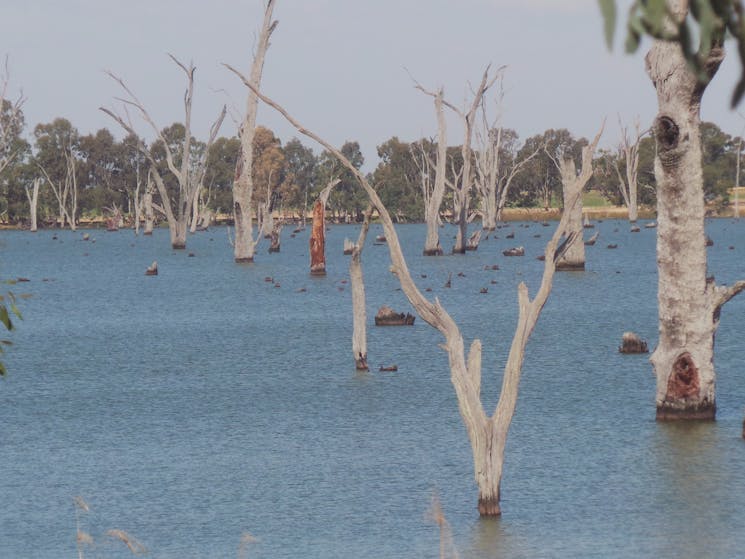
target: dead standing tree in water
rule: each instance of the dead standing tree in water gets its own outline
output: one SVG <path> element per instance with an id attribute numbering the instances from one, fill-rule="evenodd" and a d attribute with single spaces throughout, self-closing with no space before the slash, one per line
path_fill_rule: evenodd
<path id="1" fill-rule="evenodd" d="M 77 158 L 74 145 L 70 142 L 64 147 L 65 171 L 64 176 L 57 180 L 53 179 L 42 165 L 37 164 L 54 194 L 59 206 L 59 214 L 60 228 L 64 228 L 66 222 L 68 223 L 71 231 L 76 231 L 77 227 L 78 193 L 77 170 L 76 164 Z"/>
<path id="2" fill-rule="evenodd" d="M 476 189 L 481 199 L 482 229 L 493 232 L 502 216 L 513 180 L 526 164 L 542 151 L 540 147 L 522 159 L 517 159 L 516 149 L 517 133 L 501 126 L 499 113 L 493 120 L 487 117 L 486 101 L 482 98 L 481 109 L 481 124 L 475 130 L 477 148 L 474 152 L 476 173 L 475 180 Z M 498 99 L 498 108 L 502 103 L 503 95 L 501 92 Z"/>
<path id="3" fill-rule="evenodd" d="M 369 370 L 367 359 L 366 330 L 366 300 L 364 282 L 361 261 L 361 257 L 368 231 L 373 206 L 369 205 L 364 214 L 364 219 L 357 242 L 352 249 L 349 271 L 352 294 L 353 312 L 353 331 L 352 348 L 355 364 L 357 370 Z"/>
<path id="4" fill-rule="evenodd" d="M 328 184 L 321 192 L 313 207 L 311 235 L 309 239 L 310 253 L 311 258 L 310 271 L 311 275 L 326 275 L 325 260 L 325 209 L 328 198 L 333 187 L 339 183 L 341 179 L 335 179 Z"/>
<path id="5" fill-rule="evenodd" d="M 224 105 L 210 130 L 209 139 L 203 152 L 195 165 L 192 159 L 192 144 L 191 123 L 195 68 L 192 63 L 187 67 L 172 55 L 168 56 L 182 69 L 187 78 L 187 87 L 184 97 L 185 118 L 184 123 L 184 138 L 180 166 L 177 166 L 176 157 L 166 139 L 140 101 L 121 79 L 108 71 L 108 75 L 118 83 L 128 96 L 120 100 L 126 106 L 134 107 L 141 117 L 149 124 L 156 136 L 161 142 L 165 151 L 167 167 L 178 183 L 178 195 L 174 201 L 169 194 L 162 176 L 158 170 L 158 164 L 152 153 L 136 133 L 130 120 L 126 120 L 114 111 L 103 107 L 99 109 L 109 115 L 136 139 L 137 147 L 150 163 L 150 169 L 162 202 L 162 207 L 169 226 L 171 245 L 173 249 L 185 249 L 187 232 L 195 194 L 199 190 L 207 161 L 207 155 L 215 139 L 225 117 L 226 109 Z"/>
<path id="6" fill-rule="evenodd" d="M 234 245 L 234 259 L 236 263 L 248 263 L 254 261 L 256 247 L 261 239 L 262 226 L 258 227 L 255 240 L 253 234 L 253 207 L 254 199 L 253 158 L 253 148 L 256 129 L 256 122 L 258 107 L 258 98 L 253 92 L 249 92 L 245 117 L 239 131 L 241 150 L 236 167 L 233 190 L 235 234 Z M 270 44 L 269 39 L 279 22 L 272 19 L 275 0 L 267 0 L 264 17 L 250 72 L 250 81 L 256 88 L 260 87 L 265 57 Z M 245 77 L 231 66 L 225 66 L 246 82 Z"/>
<path id="7" fill-rule="evenodd" d="M 707 278 L 707 266 L 700 124 L 700 103 L 706 87 L 715 74 L 724 57 L 723 47 L 724 29 L 720 28 L 707 36 L 711 42 L 701 45 L 699 52 L 705 74 L 703 83 L 689 66 L 678 42 L 655 40 L 646 57 L 646 70 L 657 91 L 658 114 L 652 127 L 657 146 L 655 165 L 658 221 L 657 234 L 659 342 L 651 358 L 657 381 L 656 399 L 657 419 L 714 419 L 716 410 L 715 395 L 715 372 L 713 364 L 714 337 L 718 326 L 722 306 L 745 288 L 745 281 L 740 281 L 729 287 L 715 285 L 713 278 Z M 667 0 L 667 10 L 670 15 L 665 23 L 665 30 L 674 37 L 688 10 L 688 1 Z"/>
<path id="8" fill-rule="evenodd" d="M 462 118 L 464 129 L 464 138 L 461 148 L 463 165 L 459 178 L 453 186 L 454 216 L 457 226 L 456 241 L 452 251 L 455 255 L 466 253 L 468 236 L 467 231 L 469 212 L 469 203 L 471 191 L 473 184 L 472 159 L 472 142 L 477 111 L 482 102 L 484 95 L 500 76 L 504 66 L 498 69 L 495 75 L 489 78 L 490 66 L 486 67 L 479 86 L 474 92 L 471 104 L 467 111 L 459 109 L 446 101 L 442 102 L 448 107 L 458 114 Z"/>
<path id="9" fill-rule="evenodd" d="M 504 452 L 508 431 L 515 409 L 526 344 L 550 293 L 556 263 L 576 235 L 569 233 L 566 240 L 559 246 L 560 239 L 567 230 L 570 212 L 565 211 L 554 234 L 545 249 L 544 271 L 540 287 L 534 299 L 530 300 L 527 286 L 522 282 L 518 287 L 519 317 L 503 376 L 502 388 L 496 409 L 492 416 L 486 416 L 481 400 L 481 341 L 474 340 L 466 357 L 463 338 L 457 325 L 437 299 L 433 303 L 426 299 L 414 283 L 403 255 L 393 222 L 383 203 L 364 175 L 338 150 L 312 132 L 306 129 L 280 106 L 254 88 L 247 80 L 246 85 L 256 93 L 260 99 L 282 114 L 299 132 L 317 141 L 353 173 L 368 195 L 382 222 L 392 262 L 392 270 L 398 278 L 403 291 L 420 317 L 443 335 L 445 342 L 442 346 L 448 353 L 451 375 L 461 413 L 472 447 L 475 475 L 479 493 L 478 508 L 481 515 L 494 516 L 501 514 L 499 501 Z M 579 200 L 584 183 L 576 181 L 570 184 L 577 190 L 566 199 L 566 209 L 570 210 Z"/>
<path id="10" fill-rule="evenodd" d="M 31 189 L 24 183 L 24 190 L 28 199 L 30 208 L 30 232 L 37 232 L 38 228 L 37 223 L 37 218 L 38 196 L 40 187 L 43 181 L 43 179 L 37 177 L 33 180 Z"/>
<path id="11" fill-rule="evenodd" d="M 561 259 L 557 262 L 556 269 L 560 271 L 576 271 L 585 269 L 585 252 L 583 238 L 582 207 L 581 197 L 576 203 L 571 205 L 567 203 L 577 190 L 582 191 L 593 174 L 592 161 L 593 155 L 604 129 L 605 121 L 591 144 L 584 146 L 581 153 L 582 165 L 578 175 L 573 157 L 562 156 L 557 160 L 547 151 L 560 173 L 563 187 L 564 209 L 563 213 L 568 218 L 567 232 L 572 234 L 572 240 L 568 245 Z"/>
<path id="12" fill-rule="evenodd" d="M 625 173 L 622 173 L 618 163 L 620 157 L 616 159 L 615 169 L 619 180 L 619 186 L 624 202 L 628 209 L 629 221 L 634 224 L 638 218 L 638 181 L 639 147 L 641 140 L 650 130 L 641 131 L 640 126 L 639 117 L 634 122 L 635 136 L 632 136 L 633 142 L 629 138 L 629 134 L 628 127 L 624 126 L 619 115 L 619 124 L 622 136 L 618 151 L 625 159 Z"/>
<path id="13" fill-rule="evenodd" d="M 427 231 L 423 253 L 424 256 L 438 256 L 444 254 L 439 241 L 440 210 L 444 196 L 446 183 L 447 143 L 447 131 L 444 110 L 444 91 L 441 86 L 436 92 L 428 91 L 415 81 L 415 87 L 427 95 L 433 97 L 436 116 L 438 125 L 437 148 L 434 163 L 431 159 L 423 141 L 417 144 L 418 148 L 417 153 L 412 148 L 412 157 L 419 168 L 425 209 L 425 219 Z M 430 175 L 434 168 L 434 178 Z"/>

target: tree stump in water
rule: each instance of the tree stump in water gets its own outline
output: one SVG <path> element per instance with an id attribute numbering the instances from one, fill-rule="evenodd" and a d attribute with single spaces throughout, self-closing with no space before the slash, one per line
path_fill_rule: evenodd
<path id="1" fill-rule="evenodd" d="M 310 240 L 311 266 L 310 271 L 311 275 L 326 275 L 325 260 L 325 222 L 324 215 L 325 213 L 323 201 L 317 199 L 313 209 L 313 220 Z"/>
<path id="2" fill-rule="evenodd" d="M 386 305 L 383 305 L 379 310 L 375 317 L 375 326 L 387 326 L 410 325 L 414 325 L 415 317 L 409 313 L 397 313 L 392 309 Z"/>
<path id="3" fill-rule="evenodd" d="M 619 353 L 633 354 L 648 353 L 648 347 L 647 342 L 643 340 L 636 334 L 632 332 L 624 332 L 622 339 L 622 344 L 619 348 Z"/>
<path id="4" fill-rule="evenodd" d="M 153 261 L 153 262 L 146 270 L 145 275 L 148 276 L 154 276 L 158 275 L 158 266 L 157 261 Z"/>
<path id="5" fill-rule="evenodd" d="M 525 252 L 524 247 L 520 246 L 521 247 L 516 247 L 503 251 L 503 255 L 506 256 L 524 256 Z"/>

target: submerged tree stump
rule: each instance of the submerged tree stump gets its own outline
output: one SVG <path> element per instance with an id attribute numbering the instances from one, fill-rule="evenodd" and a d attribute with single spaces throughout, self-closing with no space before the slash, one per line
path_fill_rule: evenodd
<path id="1" fill-rule="evenodd" d="M 525 252 L 524 247 L 520 246 L 518 247 L 514 247 L 507 250 L 503 251 L 503 255 L 506 256 L 524 256 Z"/>
<path id="2" fill-rule="evenodd" d="M 153 262 L 146 270 L 145 275 L 148 276 L 154 276 L 158 275 L 158 266 L 157 261 L 153 261 Z"/>
<path id="3" fill-rule="evenodd" d="M 620 353 L 635 354 L 648 353 L 648 347 L 647 342 L 643 340 L 636 334 L 632 332 L 624 332 L 622 339 L 622 344 L 618 349 Z"/>
<path id="4" fill-rule="evenodd" d="M 375 317 L 375 326 L 390 326 L 413 325 L 415 320 L 415 317 L 409 313 L 397 313 L 392 309 L 386 305 L 383 305 L 378 311 Z"/>

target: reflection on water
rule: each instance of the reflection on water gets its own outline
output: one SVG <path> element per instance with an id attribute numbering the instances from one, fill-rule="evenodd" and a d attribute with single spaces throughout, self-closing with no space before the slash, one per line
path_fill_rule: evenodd
<path id="1" fill-rule="evenodd" d="M 741 526 L 745 511 L 745 445 L 740 437 L 745 386 L 739 373 L 745 329 L 745 296 L 726 306 L 717 340 L 718 422 L 682 426 L 654 421 L 654 379 L 646 356 L 623 356 L 616 351 L 623 331 L 632 330 L 656 345 L 656 282 L 653 229 L 630 235 L 626 223 L 607 221 L 595 225 L 603 242 L 587 249 L 587 272 L 556 275 L 553 292 L 528 346 L 517 411 L 507 444 L 501 519 L 478 519 L 470 448 L 460 419 L 439 334 L 420 321 L 407 328 L 374 328 L 371 317 L 383 303 L 406 312 L 410 308 L 389 270 L 386 246 L 368 245 L 363 255 L 368 300 L 370 373 L 356 373 L 351 355 L 351 300 L 342 241 L 357 234 L 357 227 L 332 227 L 327 244 L 327 278 L 309 277 L 307 232 L 283 240 L 281 254 L 261 254 L 253 266 L 235 266 L 223 229 L 189 237 L 191 257 L 169 250 L 166 230 L 150 238 L 95 231 L 96 243 L 81 241 L 81 234 L 0 232 L 2 276 L 32 279 L 17 290 L 32 293 L 7 358 L 10 375 L 0 385 L 0 557 L 52 559 L 76 554 L 73 496 L 82 495 L 92 508 L 82 519 L 104 557 L 129 556 L 105 539 L 106 529 L 124 529 L 146 544 L 154 558 L 234 557 L 245 531 L 260 539 L 250 548 L 250 557 L 293 558 L 300 556 L 331 558 L 438 557 L 438 529 L 425 515 L 433 490 L 438 493 L 462 557 L 736 557 L 745 544 Z M 508 241 L 500 230 L 469 255 L 422 258 L 423 226 L 405 225 L 399 228 L 414 278 L 438 298 L 460 324 L 466 343 L 479 336 L 484 346 L 482 389 L 486 410 L 494 409 L 517 312 L 515 285 L 524 279 L 533 295 L 540 280 L 542 240 L 515 223 L 516 238 Z M 708 223 L 710 270 L 723 283 L 745 276 L 744 266 L 727 247 L 745 250 L 745 223 L 721 220 Z M 520 243 L 527 249 L 524 258 L 504 258 L 501 251 Z M 161 275 L 145 278 L 144 269 L 157 258 Z M 396 363 L 397 373 L 378 373 L 378 365 Z M 452 272 L 452 289 L 442 287 Z"/>

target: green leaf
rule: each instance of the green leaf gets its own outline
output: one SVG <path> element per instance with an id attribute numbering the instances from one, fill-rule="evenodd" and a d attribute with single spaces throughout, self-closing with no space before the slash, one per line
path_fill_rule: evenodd
<path id="1" fill-rule="evenodd" d="M 5 376 L 6 372 L 6 370 L 5 366 L 1 361 L 0 364 L 0 377 Z"/>
<path id="2" fill-rule="evenodd" d="M 8 310 L 5 305 L 0 305 L 0 322 L 2 322 L 9 331 L 13 329 L 13 325 L 9 316 Z"/>
<path id="3" fill-rule="evenodd" d="M 616 7 L 615 0 L 598 0 L 604 24 L 604 34 L 608 50 L 612 50 L 614 34 L 616 22 Z"/>

